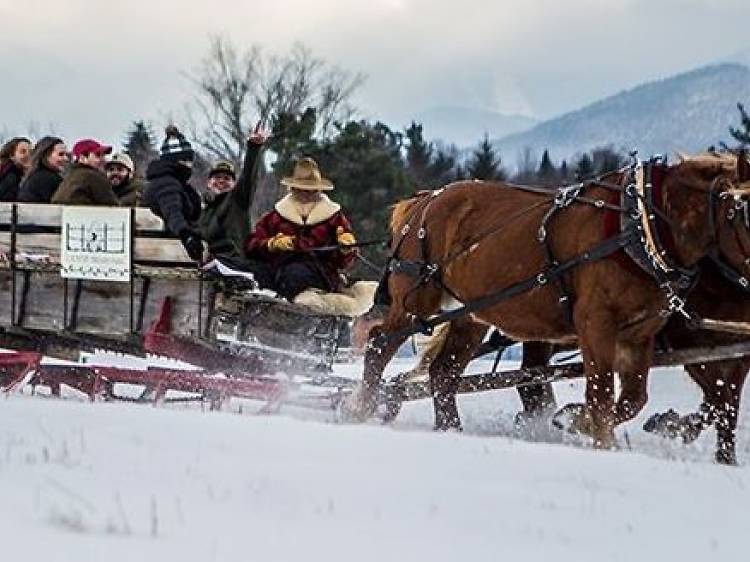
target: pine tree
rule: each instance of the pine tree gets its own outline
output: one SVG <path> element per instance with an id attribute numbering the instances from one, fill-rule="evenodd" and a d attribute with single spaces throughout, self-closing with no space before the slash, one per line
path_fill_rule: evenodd
<path id="1" fill-rule="evenodd" d="M 486 180 L 504 180 L 505 174 L 501 167 L 501 159 L 490 142 L 487 133 L 474 151 L 467 165 L 467 169 L 469 176 L 475 179 Z"/>
<path id="2" fill-rule="evenodd" d="M 620 169 L 625 161 L 624 155 L 618 152 L 610 146 L 595 148 L 591 153 L 593 166 L 595 173 L 603 174 Z"/>
<path id="3" fill-rule="evenodd" d="M 447 151 L 442 149 L 438 149 L 428 168 L 428 177 L 426 186 L 433 189 L 440 187 L 456 179 L 456 152 L 455 147 Z"/>
<path id="4" fill-rule="evenodd" d="M 126 134 L 123 144 L 125 150 L 134 162 L 136 175 L 143 177 L 148 164 L 158 156 L 158 152 L 155 145 L 155 136 L 149 124 L 142 120 L 133 122 L 132 127 Z"/>
<path id="5" fill-rule="evenodd" d="M 570 173 L 567 162 L 566 160 L 562 160 L 561 164 L 558 172 L 560 181 L 564 184 L 568 183 L 570 179 Z"/>
<path id="6" fill-rule="evenodd" d="M 554 165 L 551 161 L 548 150 L 546 148 L 543 153 L 537 174 L 537 178 L 540 183 L 544 185 L 551 185 L 557 183 L 557 171 Z"/>
<path id="7" fill-rule="evenodd" d="M 268 149 L 274 152 L 277 158 L 273 166 L 274 172 L 281 175 L 286 175 L 291 172 L 296 161 L 317 149 L 317 142 L 314 138 L 317 122 L 316 112 L 314 108 L 307 108 L 302 114 L 288 113 L 281 113 L 274 116 L 271 123 L 271 131 L 272 135 L 268 143 Z"/>
<path id="8" fill-rule="evenodd" d="M 741 118 L 741 128 L 730 127 L 730 133 L 734 139 L 738 141 L 742 147 L 750 145 L 750 118 L 742 103 L 738 103 L 737 106 L 740 112 Z"/>
<path id="9" fill-rule="evenodd" d="M 412 121 L 411 125 L 405 130 L 405 135 L 408 143 L 406 147 L 406 160 L 408 173 L 417 188 L 424 188 L 428 187 L 430 176 L 430 172 L 429 168 L 431 163 L 434 150 L 433 144 L 425 141 L 423 133 L 423 125 Z"/>
<path id="10" fill-rule="evenodd" d="M 583 181 L 591 178 L 594 174 L 594 166 L 593 161 L 591 157 L 588 153 L 584 153 L 577 161 L 575 167 L 575 176 L 578 181 Z"/>

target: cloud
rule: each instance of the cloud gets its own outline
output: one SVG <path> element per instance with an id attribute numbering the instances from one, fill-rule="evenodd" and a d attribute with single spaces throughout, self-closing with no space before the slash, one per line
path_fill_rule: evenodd
<path id="1" fill-rule="evenodd" d="M 748 47 L 747 28 L 750 6 L 745 0 L 661 0 L 655 3 L 644 0 L 452 0 L 316 0 L 229 0 L 217 1 L 139 0 L 106 3 L 87 0 L 44 1 L 22 11 L 15 2 L 0 0 L 0 20 L 3 24 L 0 103 L 6 109 L 0 122 L 14 132 L 22 132 L 28 122 L 57 123 L 57 131 L 70 137 L 94 135 L 117 142 L 130 121 L 146 117 L 160 124 L 167 114 L 179 114 L 190 93 L 183 73 L 196 66 L 206 49 L 210 33 L 226 34 L 242 45 L 262 44 L 268 51 L 286 51 L 296 40 L 307 44 L 317 54 L 349 70 L 367 73 L 368 80 L 357 97 L 366 114 L 401 124 L 418 111 L 437 105 L 466 105 L 507 112 L 548 116 L 569 110 L 637 83 L 695 67 Z"/>

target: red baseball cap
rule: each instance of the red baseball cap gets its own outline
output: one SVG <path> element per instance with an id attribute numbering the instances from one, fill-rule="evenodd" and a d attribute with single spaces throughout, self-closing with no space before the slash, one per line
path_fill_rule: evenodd
<path id="1" fill-rule="evenodd" d="M 78 158 L 85 154 L 93 153 L 101 155 L 112 153 L 112 146 L 104 145 L 93 139 L 83 139 L 76 142 L 73 147 L 71 153 L 74 158 Z"/>

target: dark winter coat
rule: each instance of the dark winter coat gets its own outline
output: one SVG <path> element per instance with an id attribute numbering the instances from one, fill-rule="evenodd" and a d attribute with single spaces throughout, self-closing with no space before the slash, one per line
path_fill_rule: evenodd
<path id="1" fill-rule="evenodd" d="M 49 203 L 63 180 L 62 176 L 58 172 L 54 171 L 42 164 L 39 168 L 32 172 L 21 184 L 18 193 L 18 201 L 32 203 Z"/>
<path id="2" fill-rule="evenodd" d="M 177 236 L 184 236 L 186 232 L 194 230 L 201 211 L 201 201 L 199 196 L 196 192 L 188 183 L 190 175 L 190 169 L 178 163 L 160 159 L 154 161 L 148 166 L 146 174 L 147 183 L 144 192 L 144 204 L 165 221 L 168 231 Z"/>
<path id="3" fill-rule="evenodd" d="M 321 287 L 332 292 L 341 288 L 341 272 L 350 266 L 355 257 L 355 252 L 346 253 L 337 249 L 325 252 L 310 252 L 311 249 L 338 245 L 336 230 L 340 227 L 344 232 L 351 233 L 352 229 L 350 222 L 341 211 L 340 206 L 325 196 L 309 213 L 306 218 L 302 216 L 299 209 L 291 195 L 288 195 L 275 205 L 273 210 L 261 217 L 245 244 L 246 253 L 250 257 L 268 262 L 275 271 L 294 263 L 305 263 L 314 266 L 326 279 L 328 287 Z M 268 250 L 268 241 L 277 234 L 295 236 L 295 250 L 291 252 L 282 251 L 272 252 Z"/>
<path id="4" fill-rule="evenodd" d="M 97 169 L 84 164 L 74 163 L 68 172 L 52 198 L 51 202 L 56 204 L 73 205 L 86 205 L 119 206 L 118 200 L 105 174 Z"/>
<path id="5" fill-rule="evenodd" d="M 17 200 L 19 187 L 24 174 L 24 170 L 11 161 L 7 161 L 0 169 L 0 202 L 13 202 Z"/>
<path id="6" fill-rule="evenodd" d="M 243 168 L 235 189 L 229 192 L 220 194 L 206 193 L 204 197 L 204 206 L 199 223 L 202 236 L 208 244 L 210 253 L 215 256 L 242 256 L 244 243 L 250 232 L 250 208 L 256 188 L 256 165 L 261 147 L 254 143 L 248 143 Z"/>
<path id="7" fill-rule="evenodd" d="M 118 186 L 113 186 L 113 190 L 119 202 L 120 206 L 127 207 L 136 207 L 144 205 L 142 201 L 143 197 L 144 183 L 140 179 L 134 178 L 130 178 L 127 182 Z"/>

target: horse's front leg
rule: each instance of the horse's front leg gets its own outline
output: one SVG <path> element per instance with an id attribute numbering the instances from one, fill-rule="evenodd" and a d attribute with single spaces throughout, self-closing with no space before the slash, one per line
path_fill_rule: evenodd
<path id="1" fill-rule="evenodd" d="M 341 405 L 341 414 L 344 421 L 364 421 L 374 413 L 377 407 L 378 393 L 383 371 L 408 336 L 382 338 L 405 327 L 410 323 L 404 317 L 391 314 L 384 324 L 375 326 L 370 330 L 364 360 L 364 367 L 363 380 L 354 391 Z"/>
<path id="2" fill-rule="evenodd" d="M 461 375 L 472 358 L 476 349 L 481 343 L 487 330 L 486 326 L 465 318 L 450 323 L 444 344 L 431 364 L 429 370 L 435 416 L 435 430 L 461 429 L 461 424 L 455 397 Z"/>
<path id="3" fill-rule="evenodd" d="M 654 337 L 649 337 L 619 340 L 616 351 L 616 363 L 617 371 L 620 377 L 621 392 L 615 407 L 615 426 L 632 419 L 639 414 L 647 403 L 648 395 L 648 375 L 653 359 Z"/>
<path id="4" fill-rule="evenodd" d="M 701 388 L 704 394 L 704 400 L 701 406 L 701 417 L 705 427 L 715 422 L 717 433 L 717 440 L 716 461 L 723 464 L 736 464 L 736 440 L 735 435 L 742 392 L 750 364 L 750 359 L 746 358 L 741 359 L 708 363 L 704 365 L 692 365 L 685 367 L 690 376 Z"/>
<path id="5" fill-rule="evenodd" d="M 578 420 L 579 428 L 590 434 L 594 441 L 594 447 L 602 449 L 613 448 L 616 444 L 614 434 L 615 421 L 614 406 L 615 402 L 614 371 L 616 340 L 616 329 L 607 316 L 599 316 L 592 318 L 584 318 L 577 321 L 579 340 L 586 378 L 586 411 L 588 419 L 588 427 L 582 428 L 583 420 Z"/>

